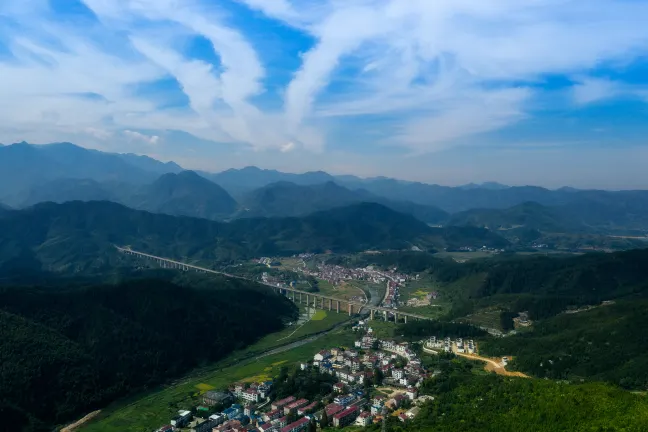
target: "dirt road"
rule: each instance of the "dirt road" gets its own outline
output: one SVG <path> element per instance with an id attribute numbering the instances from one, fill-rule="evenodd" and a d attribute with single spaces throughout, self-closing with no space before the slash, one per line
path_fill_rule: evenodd
<path id="1" fill-rule="evenodd" d="M 507 371 L 503 365 L 496 360 L 491 358 L 488 358 L 472 354 L 468 354 L 455 352 L 456 355 L 472 360 L 475 360 L 485 362 L 486 364 L 484 369 L 490 372 L 494 372 L 497 374 L 505 376 L 513 376 L 518 377 L 529 378 L 529 376 L 521 372 Z"/>
<path id="2" fill-rule="evenodd" d="M 72 432 L 76 430 L 91 420 L 99 414 L 101 410 L 97 410 L 85 416 L 81 419 L 63 428 L 62 428 L 60 432 Z"/>

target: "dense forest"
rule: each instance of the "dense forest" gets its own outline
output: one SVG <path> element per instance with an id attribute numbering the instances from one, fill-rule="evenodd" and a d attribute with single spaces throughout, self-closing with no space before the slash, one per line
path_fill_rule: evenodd
<path id="1" fill-rule="evenodd" d="M 578 381 L 582 379 L 606 381 L 628 389 L 648 390 L 648 355 L 645 332 L 648 327 L 648 300 L 625 301 L 615 304 L 603 305 L 583 312 L 564 314 L 537 323 L 534 328 L 506 338 L 491 339 L 481 345 L 481 350 L 491 355 L 514 355 L 514 361 L 510 366 L 542 378 L 563 379 Z"/>
<path id="2" fill-rule="evenodd" d="M 123 396 L 154 386 L 204 363 L 214 361 L 268 333 L 282 328 L 283 320 L 294 318 L 295 309 L 288 301 L 251 283 L 217 278 L 203 281 L 202 287 L 192 288 L 186 283 L 177 285 L 163 277 L 155 279 L 133 279 L 114 284 L 61 287 L 61 281 L 56 282 L 56 290 L 51 286 L 5 286 L 0 289 L 0 410 L 17 430 L 51 430 L 52 425 L 62 423 Z"/>
<path id="3" fill-rule="evenodd" d="M 449 241 L 502 242 L 501 238 L 485 230 L 473 228 L 452 228 L 449 232 L 431 228 L 411 216 L 396 212 L 378 204 L 365 203 L 321 212 L 300 218 L 241 219 L 230 223 L 221 223 L 208 220 L 164 215 L 138 211 L 111 202 L 70 202 L 62 204 L 44 203 L 25 210 L 6 213 L 0 228 L 0 267 L 18 269 L 78 272 L 99 272 L 111 269 L 119 260 L 113 244 L 126 245 L 155 254 L 185 259 L 205 259 L 222 263 L 261 256 L 291 255 L 302 252 L 351 252 L 369 249 L 408 249 L 415 245 L 426 248 L 444 244 Z"/>
<path id="4" fill-rule="evenodd" d="M 643 396 L 637 395 L 600 383 L 572 384 L 542 380 L 518 378 L 507 378 L 496 375 L 475 374 L 472 362 L 448 359 L 442 356 L 434 367 L 441 374 L 426 381 L 420 391 L 434 396 L 434 400 L 424 405 L 415 419 L 405 424 L 393 417 L 389 418 L 387 428 L 391 432 L 409 431 L 440 432 L 491 432 L 514 431 L 543 432 L 571 432 L 614 431 L 643 432 L 648 421 L 648 400 Z M 371 432 L 381 431 L 381 425 L 377 424 L 365 429 Z"/>
<path id="5" fill-rule="evenodd" d="M 539 256 L 523 257 L 504 254 L 493 257 L 460 264 L 450 259 L 440 259 L 431 254 L 415 252 L 389 252 L 373 255 L 364 254 L 359 256 L 343 258 L 334 258 L 332 262 L 336 261 L 358 266 L 377 265 L 383 268 L 396 267 L 405 272 L 427 274 L 441 284 L 452 288 L 451 294 L 458 305 L 468 303 L 474 305 L 498 299 L 507 302 L 514 311 L 528 310 L 533 319 L 547 318 L 555 315 L 568 308 L 602 303 L 602 301 L 620 298 L 643 298 L 648 292 L 648 248 L 614 253 L 592 253 L 578 256 L 556 257 Z M 478 275 L 477 283 L 460 283 Z M 451 318 L 455 318 L 467 310 L 458 310 Z"/>

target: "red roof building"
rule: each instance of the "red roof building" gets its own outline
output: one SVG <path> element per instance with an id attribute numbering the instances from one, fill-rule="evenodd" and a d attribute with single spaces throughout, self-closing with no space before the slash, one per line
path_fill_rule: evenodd
<path id="1" fill-rule="evenodd" d="M 271 406 L 273 410 L 282 408 L 291 403 L 295 401 L 296 399 L 293 395 L 278 401 L 275 401 Z"/>
<path id="2" fill-rule="evenodd" d="M 308 404 L 310 402 L 306 399 L 301 399 L 291 403 L 284 408 L 284 414 L 288 415 L 289 414 L 295 412 L 297 409 L 302 407 Z"/>
<path id="3" fill-rule="evenodd" d="M 340 405 L 335 403 L 331 403 L 325 407 L 326 413 L 329 418 L 334 415 L 344 410 L 344 407 Z"/>
<path id="4" fill-rule="evenodd" d="M 308 424 L 310 421 L 309 419 L 304 417 L 305 418 L 300 419 L 295 422 L 290 424 L 283 428 L 282 428 L 280 432 L 299 432 L 307 428 Z"/>
<path id="5" fill-rule="evenodd" d="M 354 422 L 357 417 L 359 413 L 359 408 L 356 406 L 352 406 L 334 415 L 333 419 L 333 423 L 335 427 L 344 427 Z"/>

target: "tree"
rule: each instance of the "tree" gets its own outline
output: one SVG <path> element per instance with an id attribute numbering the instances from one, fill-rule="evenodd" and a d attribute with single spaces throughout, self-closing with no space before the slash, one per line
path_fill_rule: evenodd
<path id="1" fill-rule="evenodd" d="M 374 385 L 378 385 L 376 386 L 382 385 L 383 379 L 384 379 L 384 375 L 382 371 L 378 368 L 377 368 L 374 370 L 374 374 L 373 379 Z"/>
<path id="2" fill-rule="evenodd" d="M 309 421 L 308 430 L 310 432 L 316 432 L 317 430 L 317 428 L 314 419 L 311 419 L 310 423 Z"/>
<path id="3" fill-rule="evenodd" d="M 320 428 L 323 429 L 329 426 L 329 419 L 325 408 L 323 411 L 323 413 L 320 422 Z"/>

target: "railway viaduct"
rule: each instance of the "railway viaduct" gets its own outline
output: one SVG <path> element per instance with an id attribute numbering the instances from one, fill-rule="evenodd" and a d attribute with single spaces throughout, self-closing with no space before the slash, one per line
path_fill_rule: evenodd
<path id="1" fill-rule="evenodd" d="M 295 303 L 307 305 L 311 307 L 332 311 L 348 313 L 350 316 L 363 310 L 367 310 L 372 321 L 376 314 L 382 314 L 386 322 L 389 314 L 393 314 L 396 323 L 402 318 L 406 324 L 408 319 L 429 320 L 431 319 L 428 317 L 407 312 L 400 312 L 396 310 L 377 306 L 368 305 L 362 302 L 352 301 L 286 287 L 280 287 L 245 278 L 240 276 L 234 275 L 189 264 L 178 261 L 141 252 L 125 247 L 115 246 L 118 251 L 122 253 L 140 258 L 157 262 L 161 267 L 179 269 L 185 271 L 192 271 L 222 275 L 227 277 L 252 281 L 272 289 L 279 294 L 284 295 Z"/>

